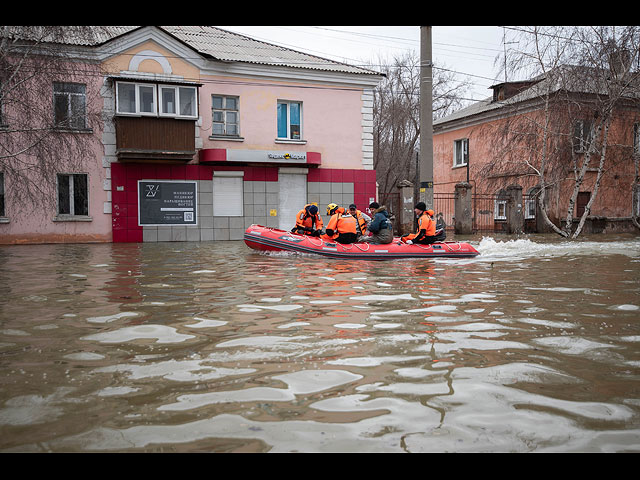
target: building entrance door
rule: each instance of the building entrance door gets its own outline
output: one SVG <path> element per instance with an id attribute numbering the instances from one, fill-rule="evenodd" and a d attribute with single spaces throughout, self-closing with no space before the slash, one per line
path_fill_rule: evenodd
<path id="1" fill-rule="evenodd" d="M 279 170 L 279 205 L 278 209 L 279 229 L 290 231 L 295 225 L 295 216 L 307 203 L 307 169 L 300 169 L 284 168 Z"/>

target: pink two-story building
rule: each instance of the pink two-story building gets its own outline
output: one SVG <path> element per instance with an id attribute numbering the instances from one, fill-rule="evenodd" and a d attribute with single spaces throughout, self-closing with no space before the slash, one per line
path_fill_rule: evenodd
<path id="1" fill-rule="evenodd" d="M 105 29 L 76 55 L 99 67 L 100 74 L 87 78 L 83 95 L 99 94 L 102 122 L 94 123 L 87 132 L 94 140 L 93 157 L 84 159 L 83 171 L 58 172 L 58 195 L 55 210 L 37 209 L 28 217 L 13 215 L 11 177 L 2 176 L 3 210 L 0 214 L 0 243 L 208 241 L 242 239 L 245 228 L 253 223 L 288 229 L 295 224 L 294 216 L 306 203 L 317 203 L 323 214 L 328 203 L 347 205 L 354 202 L 363 211 L 376 196 L 376 176 L 373 167 L 373 89 L 382 77 L 378 73 L 297 52 L 213 27 L 111 27 Z M 56 85 L 66 85 L 64 78 L 55 78 Z"/>

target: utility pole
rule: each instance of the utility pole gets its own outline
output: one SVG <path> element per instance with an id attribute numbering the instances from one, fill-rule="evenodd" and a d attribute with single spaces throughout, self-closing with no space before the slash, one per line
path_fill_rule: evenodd
<path id="1" fill-rule="evenodd" d="M 434 205 L 433 196 L 433 121 L 432 88 L 433 84 L 432 79 L 432 26 L 420 26 L 421 37 L 420 86 L 420 160 L 419 169 L 420 173 L 419 200 L 424 202 L 428 209 L 433 209 Z"/>

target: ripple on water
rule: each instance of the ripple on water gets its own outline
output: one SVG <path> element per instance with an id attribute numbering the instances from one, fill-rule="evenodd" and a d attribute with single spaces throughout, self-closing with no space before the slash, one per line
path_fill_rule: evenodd
<path id="1" fill-rule="evenodd" d="M 136 326 L 127 327 L 113 331 L 99 333 L 82 337 L 85 340 L 92 340 L 104 343 L 124 343 L 139 339 L 146 340 L 155 340 L 155 343 L 163 344 L 179 343 L 196 337 L 192 335 L 178 333 L 176 328 L 163 325 L 140 325 Z"/>

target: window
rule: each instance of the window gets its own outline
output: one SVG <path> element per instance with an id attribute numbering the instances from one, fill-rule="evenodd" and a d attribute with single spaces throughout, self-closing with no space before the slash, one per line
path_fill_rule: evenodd
<path id="1" fill-rule="evenodd" d="M 508 194 L 506 190 L 502 189 L 497 192 L 496 198 L 494 202 L 494 220 L 506 220 L 507 216 L 507 208 Z"/>
<path id="2" fill-rule="evenodd" d="M 86 86 L 82 84 L 54 82 L 53 87 L 54 113 L 54 125 L 58 127 L 76 129 L 86 129 Z"/>
<path id="3" fill-rule="evenodd" d="M 57 178 L 58 186 L 58 215 L 83 216 L 88 216 L 88 174 L 58 174 Z"/>
<path id="4" fill-rule="evenodd" d="M 196 91 L 194 87 L 160 86 L 160 87 L 160 115 L 164 116 L 181 117 L 187 117 L 192 118 L 196 116 Z"/>
<path id="5" fill-rule="evenodd" d="M 524 199 L 525 208 L 524 209 L 524 219 L 535 219 L 536 217 L 537 203 L 538 195 L 540 191 L 539 187 L 532 187 L 525 196 Z"/>
<path id="6" fill-rule="evenodd" d="M 593 137 L 592 124 L 587 121 L 581 120 L 574 123 L 574 129 L 573 146 L 574 152 L 583 153 L 587 151 Z"/>
<path id="7" fill-rule="evenodd" d="M 465 166 L 468 164 L 469 152 L 469 139 L 462 139 L 454 141 L 454 167 L 459 166 Z"/>
<path id="8" fill-rule="evenodd" d="M 536 197 L 532 196 L 527 196 L 525 200 L 525 207 L 524 218 L 527 219 L 534 219 L 536 216 Z"/>
<path id="9" fill-rule="evenodd" d="M 196 87 L 171 85 L 159 85 L 147 83 L 116 82 L 116 113 L 128 115 L 162 116 L 176 118 L 188 118 L 195 119 L 197 115 L 197 102 Z"/>
<path id="10" fill-rule="evenodd" d="M 239 136 L 239 101 L 238 97 L 234 97 L 214 95 L 212 98 L 212 116 L 213 120 L 212 135 L 220 135 Z"/>
<path id="11" fill-rule="evenodd" d="M 125 114 L 152 115 L 156 115 L 156 90 L 155 85 L 141 84 L 118 82 L 116 91 L 117 113 Z"/>
<path id="12" fill-rule="evenodd" d="M 215 171 L 213 178 L 213 217 L 225 216 L 242 217 L 244 214 L 243 205 L 244 201 L 243 184 L 243 172 L 239 171 Z"/>
<path id="13" fill-rule="evenodd" d="M 495 220 L 506 220 L 506 211 L 507 201 L 505 200 L 496 200 L 495 204 L 494 217 Z"/>
<path id="14" fill-rule="evenodd" d="M 640 154 L 640 124 L 636 123 L 635 125 L 634 123 L 633 134 L 633 154 L 637 155 Z"/>
<path id="15" fill-rule="evenodd" d="M 302 139 L 301 132 L 301 117 L 302 103 L 300 102 L 278 101 L 277 108 L 277 139 L 300 140 Z"/>

